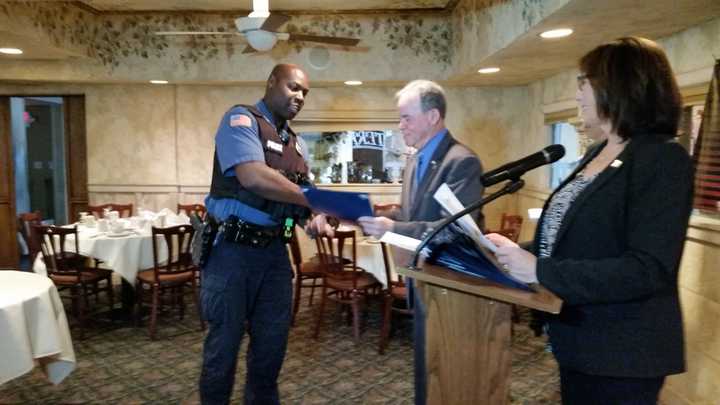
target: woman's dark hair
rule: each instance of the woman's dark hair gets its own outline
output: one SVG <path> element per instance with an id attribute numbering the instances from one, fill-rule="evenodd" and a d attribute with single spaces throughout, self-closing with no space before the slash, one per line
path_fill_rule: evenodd
<path id="1" fill-rule="evenodd" d="M 625 139 L 641 133 L 649 133 L 668 138 L 676 136 L 681 109 L 681 97 L 669 62 L 664 52 L 655 42 L 640 37 L 626 37 L 598 47 L 581 58 L 579 65 L 581 72 L 586 75 L 592 86 L 596 100 L 598 116 L 602 119 L 608 119 L 619 136 Z"/>

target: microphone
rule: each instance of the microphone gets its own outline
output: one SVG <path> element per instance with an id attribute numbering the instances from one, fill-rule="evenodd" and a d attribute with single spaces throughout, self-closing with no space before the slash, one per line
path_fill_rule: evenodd
<path id="1" fill-rule="evenodd" d="M 481 178 L 482 185 L 487 187 L 506 180 L 517 180 L 524 174 L 529 171 L 543 165 L 555 162 L 565 155 L 565 148 L 559 144 L 553 144 L 540 151 L 516 161 L 508 163 L 484 174 Z"/>

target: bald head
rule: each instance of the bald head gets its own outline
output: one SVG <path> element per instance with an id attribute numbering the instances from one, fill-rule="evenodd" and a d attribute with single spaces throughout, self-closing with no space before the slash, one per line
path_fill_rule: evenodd
<path id="1" fill-rule="evenodd" d="M 263 99 L 265 103 L 277 121 L 283 121 L 292 120 L 302 108 L 304 104 L 304 99 L 309 91 L 309 80 L 305 71 L 297 65 L 291 64 L 278 64 L 273 68 L 267 81 L 265 95 Z"/>

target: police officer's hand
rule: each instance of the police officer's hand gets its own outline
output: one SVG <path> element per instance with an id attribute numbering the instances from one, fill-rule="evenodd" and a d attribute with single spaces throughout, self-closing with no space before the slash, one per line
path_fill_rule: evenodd
<path id="1" fill-rule="evenodd" d="M 311 221 L 308 222 L 305 227 L 305 231 L 313 238 L 317 236 L 325 235 L 330 237 L 334 236 L 334 230 L 332 226 L 328 223 L 328 218 L 324 215 L 320 214 L 314 216 Z"/>
<path id="2" fill-rule="evenodd" d="M 366 216 L 358 218 L 357 223 L 362 227 L 364 234 L 372 236 L 376 238 L 381 238 L 384 233 L 390 231 L 394 230 L 394 222 L 392 219 L 385 217 L 372 217 Z"/>

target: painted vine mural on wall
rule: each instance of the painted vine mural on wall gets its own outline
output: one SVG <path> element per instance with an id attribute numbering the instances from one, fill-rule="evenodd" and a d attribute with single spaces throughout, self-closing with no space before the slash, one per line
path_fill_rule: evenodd
<path id="1" fill-rule="evenodd" d="M 452 26 L 454 27 L 455 39 L 452 43 L 455 52 L 458 52 L 463 43 L 464 35 L 480 35 L 480 29 L 492 23 L 493 13 L 493 7 L 506 3 L 510 3 L 510 0 L 460 0 L 453 12 L 452 19 Z M 519 31 L 525 31 L 538 23 L 544 14 L 545 6 L 542 0 L 521 0 L 513 2 L 513 7 L 518 6 L 520 9 L 520 14 L 523 26 Z"/>
<path id="2" fill-rule="evenodd" d="M 124 59 L 131 58 L 151 59 L 177 56 L 186 68 L 201 61 L 223 58 L 229 59 L 243 50 L 248 45 L 241 38 L 204 36 L 170 37 L 153 35 L 154 31 L 206 31 L 235 32 L 233 18 L 225 15 L 201 14 L 95 15 L 77 7 L 70 2 L 37 2 L 27 1 L 0 5 L 0 13 L 7 17 L 21 15 L 29 19 L 35 28 L 46 34 L 57 47 L 71 46 L 82 49 L 87 56 L 97 60 L 110 69 L 117 67 Z M 372 47 L 382 45 L 393 51 L 409 50 L 417 56 L 447 68 L 452 58 L 453 29 L 443 18 L 416 16 L 371 17 L 319 16 L 295 16 L 279 30 L 285 32 L 362 38 L 360 45 Z M 299 53 L 304 46 L 299 43 L 290 43 L 289 48 Z M 277 48 L 284 49 L 283 41 L 279 41 Z"/>

